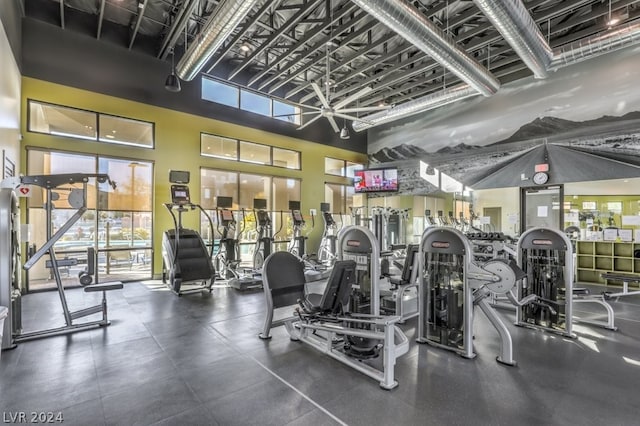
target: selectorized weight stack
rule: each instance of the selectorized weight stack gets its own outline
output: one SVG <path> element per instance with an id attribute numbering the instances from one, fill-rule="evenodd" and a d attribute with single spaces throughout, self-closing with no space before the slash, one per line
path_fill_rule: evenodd
<path id="1" fill-rule="evenodd" d="M 422 235 L 419 251 L 419 312 L 418 342 L 428 344 L 453 351 L 466 358 L 474 358 L 473 339 L 473 320 L 474 306 L 478 305 L 498 332 L 501 340 L 501 348 L 497 360 L 503 364 L 514 365 L 511 335 L 508 330 L 488 301 L 489 296 L 493 293 L 501 294 L 508 293 L 515 285 L 520 275 L 516 265 L 500 260 L 493 260 L 483 263 L 474 262 L 472 245 L 462 232 L 453 228 L 437 227 L 429 227 Z"/>
<path id="2" fill-rule="evenodd" d="M 518 241 L 517 249 L 519 266 L 527 276 L 518 284 L 517 295 L 516 325 L 545 330 L 570 337 L 575 337 L 573 333 L 573 321 L 597 326 L 616 331 L 614 311 L 603 295 L 590 295 L 586 289 L 573 287 L 574 264 L 572 243 L 565 233 L 554 229 L 538 227 L 529 230 L 522 234 Z M 597 304 L 606 310 L 607 320 L 589 320 L 574 317 L 573 308 L 575 303 L 586 303 Z"/>

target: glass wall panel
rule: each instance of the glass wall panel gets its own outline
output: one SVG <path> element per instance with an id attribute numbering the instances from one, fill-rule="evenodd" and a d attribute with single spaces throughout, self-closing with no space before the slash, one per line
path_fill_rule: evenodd
<path id="1" fill-rule="evenodd" d="M 152 148 L 154 144 L 154 127 L 153 123 L 102 114 L 99 114 L 99 125 L 100 133 L 99 138 L 100 142 L 116 143 L 143 147 Z"/>
<path id="2" fill-rule="evenodd" d="M 271 165 L 271 149 L 269 146 L 242 141 L 240 141 L 240 161 L 258 164 Z"/>
<path id="3" fill-rule="evenodd" d="M 39 102 L 31 100 L 29 103 L 28 131 L 77 138 L 95 140 L 97 136 L 97 113 L 73 108 Z"/>
<path id="4" fill-rule="evenodd" d="M 301 181 L 297 179 L 278 178 L 274 177 L 272 186 L 273 190 L 274 208 L 275 212 L 283 211 L 283 214 L 278 213 L 274 214 L 274 230 L 280 230 L 277 236 L 280 240 L 290 240 L 293 234 L 291 214 L 289 207 L 289 201 L 295 201 L 300 202 L 301 196 Z M 287 247 L 277 247 L 283 250 Z"/>
<path id="5" fill-rule="evenodd" d="M 108 173 L 112 180 L 116 182 L 117 186 L 115 191 L 102 192 L 100 202 L 106 202 L 106 205 L 100 205 L 102 209 L 117 210 L 146 211 L 152 211 L 153 169 L 153 164 L 148 162 L 117 159 L 101 157 L 99 167 L 101 173 Z"/>
<path id="6" fill-rule="evenodd" d="M 296 151 L 284 149 L 273 147 L 273 166 L 283 167 L 291 169 L 300 169 L 300 153 Z"/>
<path id="7" fill-rule="evenodd" d="M 234 139 L 202 133 L 201 136 L 201 155 L 206 156 L 237 161 L 238 159 L 238 141 Z"/>
<path id="8" fill-rule="evenodd" d="M 354 174 L 355 170 L 361 170 L 364 168 L 363 164 L 346 161 L 346 176 L 352 178 L 354 178 Z"/>

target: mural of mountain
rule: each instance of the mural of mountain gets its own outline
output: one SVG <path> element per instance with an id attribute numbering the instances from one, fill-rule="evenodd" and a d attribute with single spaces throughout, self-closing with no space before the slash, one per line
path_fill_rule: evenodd
<path id="1" fill-rule="evenodd" d="M 451 147 L 448 146 L 443 148 L 442 148 L 435 152 L 438 154 L 457 154 L 465 152 L 471 150 L 479 148 L 478 146 L 473 145 L 469 145 L 462 143 L 459 144 Z"/>
<path id="2" fill-rule="evenodd" d="M 428 154 L 422 148 L 408 144 L 403 144 L 390 148 L 386 147 L 373 154 L 369 154 L 369 161 L 373 163 L 380 163 L 400 160 L 418 157 Z"/>
<path id="3" fill-rule="evenodd" d="M 546 137 L 574 130 L 606 124 L 631 120 L 640 119 L 640 111 L 634 111 L 619 117 L 606 115 L 596 119 L 577 122 L 553 117 L 547 117 L 537 118 L 533 121 L 522 126 L 508 138 L 499 141 L 488 145 L 491 146 L 514 142 Z"/>

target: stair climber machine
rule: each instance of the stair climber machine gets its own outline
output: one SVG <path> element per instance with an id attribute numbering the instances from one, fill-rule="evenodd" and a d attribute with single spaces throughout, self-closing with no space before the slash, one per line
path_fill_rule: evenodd
<path id="1" fill-rule="evenodd" d="M 474 260 L 472 245 L 465 235 L 458 230 L 448 227 L 432 227 L 426 229 L 422 235 L 419 250 L 419 320 L 417 341 L 455 352 L 466 358 L 476 357 L 473 346 L 473 331 L 474 307 L 478 306 L 498 332 L 500 339 L 500 351 L 496 361 L 508 365 L 515 365 L 511 335 L 503 322 L 488 301 L 491 293 L 503 294 L 509 292 L 523 275 L 515 263 L 498 260 L 479 262 Z"/>
<path id="2" fill-rule="evenodd" d="M 212 230 L 214 229 L 212 219 L 201 206 L 190 201 L 190 193 L 188 185 L 189 171 L 170 171 L 171 191 L 171 203 L 164 203 L 174 222 L 174 229 L 169 229 L 163 233 L 162 246 L 163 269 L 162 278 L 163 282 L 178 296 L 205 290 L 212 291 L 216 273 L 212 262 L 214 245 L 209 250 L 198 232 L 182 227 L 182 214 L 198 209 L 208 220 Z"/>
<path id="3" fill-rule="evenodd" d="M 337 251 L 336 247 L 339 227 L 333 216 L 330 212 L 330 207 L 328 203 L 321 203 L 320 208 L 322 215 L 324 224 L 324 228 L 317 256 L 319 262 L 329 268 L 332 266 L 336 259 L 336 255 Z"/>
<path id="4" fill-rule="evenodd" d="M 233 202 L 232 197 L 226 197 L 218 196 L 216 212 L 217 218 L 217 230 L 221 237 L 219 243 L 218 252 L 214 255 L 215 268 L 221 279 L 228 280 L 239 277 L 237 270 L 239 262 L 238 240 L 236 236 L 237 222 L 231 209 Z"/>
<path id="5" fill-rule="evenodd" d="M 573 247 L 570 239 L 560 230 L 539 227 L 527 230 L 520 237 L 517 244 L 518 264 L 526 275 L 517 288 L 516 325 L 549 331 L 569 337 L 575 337 L 573 331 L 573 322 L 579 322 L 597 326 L 616 331 L 614 311 L 603 295 L 590 295 L 587 289 L 573 287 Z M 587 303 L 600 305 L 606 310 L 607 320 L 598 320 L 575 317 L 573 308 L 575 303 Z"/>
<path id="6" fill-rule="evenodd" d="M 287 252 L 277 252 L 268 257 L 263 268 L 267 309 L 263 328 L 259 338 L 270 339 L 270 330 L 273 326 L 284 324 L 291 340 L 300 341 L 360 372 L 378 381 L 383 389 L 394 389 L 398 384 L 394 376 L 395 360 L 409 351 L 408 339 L 397 325 L 401 317 L 380 315 L 376 292 L 380 271 L 379 255 L 373 234 L 365 227 L 347 226 L 340 231 L 338 241 L 338 253 L 323 295 L 307 294 L 305 288 L 304 266 L 298 258 Z M 274 309 L 295 307 L 294 315 L 274 321 Z"/>
<path id="7" fill-rule="evenodd" d="M 100 196 L 110 189 L 115 191 L 116 185 L 107 174 L 93 174 L 72 173 L 68 174 L 23 176 L 5 179 L 0 186 L 0 305 L 8 307 L 9 313 L 4 322 L 1 346 L 2 350 L 14 348 L 16 344 L 25 341 L 103 327 L 110 325 L 108 318 L 106 292 L 124 288 L 121 281 L 92 284 L 95 271 L 95 249 L 89 248 L 87 255 L 87 268 L 79 273 L 79 281 L 86 293 L 103 293 L 99 304 L 75 311 L 70 311 L 60 272 L 61 267 L 73 265 L 78 263 L 66 263 L 67 259 L 57 259 L 54 246 L 74 225 L 87 210 L 87 194 L 89 182 L 94 179 Z M 42 246 L 31 254 L 22 267 L 28 271 L 47 255 L 49 267 L 55 280 L 65 322 L 63 326 L 27 332 L 22 328 L 22 299 L 20 279 L 21 275 L 20 268 L 21 259 L 20 246 L 20 215 L 18 201 L 15 190 L 19 188 L 30 192 L 33 186 L 42 189 L 46 216 L 46 240 Z M 63 201 L 76 211 L 57 231 L 53 232 L 53 218 L 54 202 Z M 81 322 L 76 320 L 100 313 L 102 318 Z M 66 200 L 62 199 L 61 194 L 66 194 Z"/>

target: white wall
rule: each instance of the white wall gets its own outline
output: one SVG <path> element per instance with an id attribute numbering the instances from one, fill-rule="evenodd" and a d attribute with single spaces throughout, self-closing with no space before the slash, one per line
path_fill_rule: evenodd
<path id="1" fill-rule="evenodd" d="M 12 52 L 6 33 L 2 24 L 0 22 L 0 64 L 2 64 L 2 68 L 0 72 L 0 147 L 5 157 L 14 163 L 16 167 L 16 175 L 20 173 L 20 109 L 21 87 L 21 76 L 15 59 Z M 4 171 L 0 175 L 1 180 L 4 176 Z"/>

